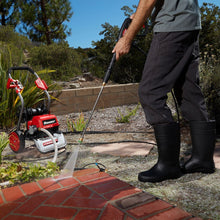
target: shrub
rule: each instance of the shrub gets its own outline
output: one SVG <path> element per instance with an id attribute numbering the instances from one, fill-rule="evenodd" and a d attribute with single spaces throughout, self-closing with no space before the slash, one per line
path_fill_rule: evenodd
<path id="1" fill-rule="evenodd" d="M 71 77 L 78 75 L 80 72 L 82 60 L 81 56 L 72 48 L 68 47 L 68 45 L 64 44 L 52 44 L 50 45 L 41 45 L 37 47 L 32 48 L 30 52 L 30 62 L 31 66 L 35 66 L 36 68 L 45 69 L 49 68 L 50 69 L 56 70 L 56 72 L 51 75 L 52 79 L 60 79 L 65 80 Z"/>
<path id="2" fill-rule="evenodd" d="M 12 184 L 17 184 L 29 182 L 35 180 L 36 180 L 57 174 L 58 174 L 59 168 L 56 164 L 52 162 L 48 162 L 46 166 L 37 165 L 20 162 L 21 163 L 6 163 L 1 167 L 0 168 L 0 182 L 4 182 L 9 181 L 11 185 Z"/>
<path id="3" fill-rule="evenodd" d="M 14 126 L 17 122 L 18 119 L 17 114 L 19 108 L 21 103 L 20 102 L 17 95 L 14 90 L 9 89 L 11 90 L 6 89 L 7 80 L 8 80 L 7 72 L 3 67 L 1 60 L 0 61 L 0 75 L 1 79 L 0 84 L 0 128 L 10 128 Z M 24 87 L 24 91 L 23 89 L 22 95 L 24 99 L 25 107 L 31 107 L 35 106 L 40 103 L 41 103 L 45 96 L 44 92 L 36 87 L 34 83 L 34 81 L 37 79 L 28 72 L 19 71 L 15 71 L 12 75 L 13 79 L 18 79 L 22 84 Z M 49 89 L 53 89 L 56 85 L 49 85 Z"/>
<path id="4" fill-rule="evenodd" d="M 8 25 L 6 26 L 0 26 L 0 41 L 5 42 L 7 44 L 13 44 L 19 49 L 26 49 L 30 48 L 32 44 L 30 40 L 26 37 L 25 36 L 18 33 L 14 31 L 14 28 Z"/>
<path id="5" fill-rule="evenodd" d="M 0 134 L 0 165 L 1 163 L 2 157 L 2 153 L 5 148 L 9 143 L 8 135 L 6 133 L 2 132 Z"/>
<path id="6" fill-rule="evenodd" d="M 1 60 L 4 65 L 2 68 L 7 69 L 12 66 L 17 66 L 21 64 L 22 63 L 26 62 L 26 57 L 25 57 L 23 52 L 24 50 L 28 50 L 30 49 L 32 45 L 30 40 L 26 37 L 14 32 L 13 28 L 9 26 L 0 26 L 0 48 Z"/>
<path id="7" fill-rule="evenodd" d="M 84 127 L 85 128 L 87 121 L 85 121 L 83 113 L 82 112 L 76 120 L 67 120 L 67 123 L 68 131 L 75 132 L 83 131 Z"/>
<path id="8" fill-rule="evenodd" d="M 215 118 L 220 115 L 220 62 L 210 58 L 208 62 L 201 62 L 200 67 L 200 73 L 201 85 L 207 106 L 209 114 L 211 118 Z"/>
<path id="9" fill-rule="evenodd" d="M 119 115 L 120 116 L 116 117 L 116 122 L 121 123 L 129 123 L 130 121 L 130 119 L 131 117 L 136 115 L 136 113 L 140 106 L 140 104 L 138 104 L 135 108 L 131 110 L 127 110 L 127 114 L 124 115 L 118 108 L 118 111 Z"/>

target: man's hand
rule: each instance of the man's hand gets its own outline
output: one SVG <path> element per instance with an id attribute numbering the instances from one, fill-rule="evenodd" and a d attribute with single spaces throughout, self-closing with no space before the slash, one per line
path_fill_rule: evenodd
<path id="1" fill-rule="evenodd" d="M 157 0 L 139 0 L 139 3 L 136 11 L 132 16 L 131 14 L 132 21 L 128 29 L 125 33 L 124 35 L 118 42 L 115 46 L 112 52 L 115 53 L 116 53 L 116 60 L 118 60 L 120 56 L 121 56 L 128 53 L 130 49 L 132 42 L 135 36 L 141 28 L 146 20 L 151 14 L 153 8 Z"/>
<path id="2" fill-rule="evenodd" d="M 131 43 L 132 41 L 127 40 L 125 37 L 121 37 L 123 38 L 120 38 L 118 42 L 116 44 L 112 52 L 112 53 L 116 53 L 116 60 L 118 60 L 122 55 L 126 54 L 130 51 Z"/>
<path id="3" fill-rule="evenodd" d="M 117 61 L 120 57 L 121 56 L 128 53 L 130 51 L 131 43 L 130 41 L 129 43 L 129 41 L 124 38 L 126 37 L 122 37 L 115 46 L 112 52 L 112 53 L 116 53 L 116 59 Z M 133 19 L 135 14 L 135 13 L 131 15 L 130 18 L 131 19 Z"/>

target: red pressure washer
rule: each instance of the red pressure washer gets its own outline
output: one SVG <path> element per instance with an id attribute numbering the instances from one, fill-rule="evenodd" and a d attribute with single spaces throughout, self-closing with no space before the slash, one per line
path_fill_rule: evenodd
<path id="1" fill-rule="evenodd" d="M 48 88 L 44 80 L 41 80 L 39 76 L 31 68 L 27 67 L 11 67 L 8 71 L 8 75 L 9 77 L 7 83 L 7 89 L 14 89 L 19 97 L 21 102 L 21 106 L 16 130 L 9 134 L 9 145 L 12 150 L 16 153 L 21 153 L 25 148 L 25 139 L 33 140 L 38 150 L 42 153 L 46 153 L 52 151 L 55 147 L 50 137 L 40 130 L 46 129 L 53 137 L 56 143 L 58 149 L 66 147 L 66 142 L 63 134 L 59 130 L 59 124 L 56 116 L 50 113 L 50 107 L 51 99 L 49 94 L 47 90 Z M 19 80 L 14 80 L 11 75 L 11 71 L 28 71 L 36 77 L 35 83 L 38 88 L 44 91 L 44 92 L 47 97 L 48 103 L 46 107 L 45 103 L 42 107 L 34 108 L 29 108 L 31 107 L 24 108 L 24 101 L 21 93 L 24 87 Z M 26 123 L 26 129 L 24 132 L 20 128 L 22 123 Z"/>

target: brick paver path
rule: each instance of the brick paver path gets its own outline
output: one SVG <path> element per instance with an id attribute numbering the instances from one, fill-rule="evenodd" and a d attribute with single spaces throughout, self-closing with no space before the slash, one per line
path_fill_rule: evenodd
<path id="1" fill-rule="evenodd" d="M 143 220 L 147 219 L 152 220 L 191 220 L 189 219 L 197 220 L 201 218 L 192 217 L 192 215 L 152 195 L 147 193 L 103 172 L 100 172 L 96 169 L 87 169 L 74 172 L 74 176 L 63 179 L 61 176 L 54 178 L 49 178 L 13 187 L 0 190 L 0 220 L 16 220 L 63 219 L 86 220 L 127 220 L 138 219 Z"/>

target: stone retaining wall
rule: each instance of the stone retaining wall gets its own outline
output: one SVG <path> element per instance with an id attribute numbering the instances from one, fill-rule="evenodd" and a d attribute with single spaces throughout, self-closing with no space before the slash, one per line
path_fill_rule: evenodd
<path id="1" fill-rule="evenodd" d="M 88 111 L 92 110 L 93 106 L 100 91 L 101 87 L 86 87 L 88 88 L 72 89 L 62 90 L 58 98 L 58 101 L 53 101 L 51 105 L 51 113 L 58 115 L 62 115 L 77 112 L 81 112 Z M 135 104 L 139 102 L 138 95 L 138 83 L 134 84 L 130 84 L 108 85 L 105 86 L 96 108 L 106 108 L 116 106 L 131 104 Z M 52 92 L 52 95 L 55 96 L 57 92 Z"/>

